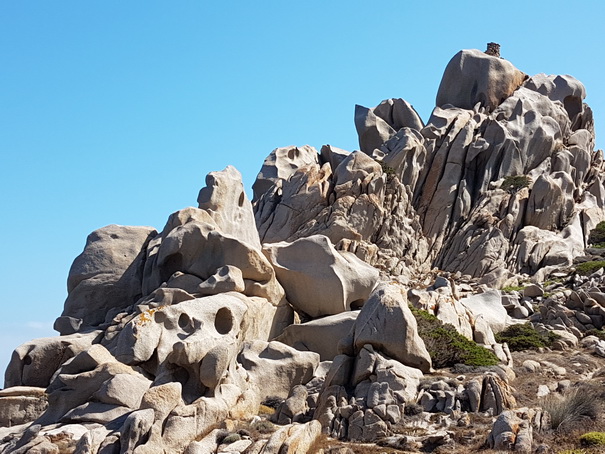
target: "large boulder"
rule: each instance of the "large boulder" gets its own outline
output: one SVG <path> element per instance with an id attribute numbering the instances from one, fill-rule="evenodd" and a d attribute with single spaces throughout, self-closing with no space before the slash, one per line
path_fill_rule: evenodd
<path id="1" fill-rule="evenodd" d="M 331 360 L 339 354 L 337 346 L 342 339 L 346 338 L 352 328 L 359 313 L 358 311 L 349 311 L 299 324 L 293 324 L 287 327 L 282 334 L 275 339 L 299 350 L 317 352 L 320 356 L 321 361 L 326 361 Z"/>
<path id="2" fill-rule="evenodd" d="M 89 349 L 93 343 L 97 342 L 102 335 L 102 331 L 95 331 L 84 334 L 75 334 L 57 337 L 35 339 L 21 345 L 15 349 L 5 373 L 4 387 L 8 388 L 16 386 L 25 386 L 46 388 L 54 375 L 61 365 L 81 352 Z"/>
<path id="3" fill-rule="evenodd" d="M 508 61 L 474 49 L 460 51 L 451 59 L 446 68 L 437 93 L 436 105 L 441 107 L 448 104 L 465 109 L 472 109 L 478 103 L 490 111 L 494 109 L 513 93 L 524 82 L 526 75 L 517 69 Z"/>
<path id="4" fill-rule="evenodd" d="M 510 318 L 507 314 L 506 308 L 502 304 L 502 298 L 499 290 L 489 290 L 487 292 L 476 294 L 460 300 L 459 302 L 468 312 L 471 316 L 473 325 L 477 325 L 480 318 L 491 328 L 494 333 L 498 333 L 504 330 L 510 322 Z"/>
<path id="5" fill-rule="evenodd" d="M 356 129 L 359 137 L 359 144 L 362 151 L 370 155 L 384 143 L 397 133 L 401 129 L 405 127 L 414 129 L 420 131 L 424 125 L 418 114 L 410 104 L 404 100 L 400 99 L 389 99 L 382 101 L 379 105 L 374 108 L 368 108 L 358 105 L 355 106 L 355 115 L 354 117 Z"/>
<path id="6" fill-rule="evenodd" d="M 273 150 L 265 160 L 261 169 L 253 185 L 254 196 L 253 201 L 257 200 L 268 191 L 280 180 L 288 180 L 293 173 L 300 168 L 310 164 L 318 164 L 318 155 L 317 150 L 310 146 L 306 145 L 301 147 L 292 146 L 277 148 Z"/>
<path id="7" fill-rule="evenodd" d="M 246 399 L 253 402 L 251 408 L 257 408 L 260 403 L 268 397 L 278 397 L 284 399 L 288 397 L 291 388 L 300 384 L 305 384 L 313 378 L 315 370 L 318 366 L 320 361 L 319 354 L 312 352 L 301 352 L 278 341 L 267 342 L 256 340 L 245 343 L 237 358 L 238 362 L 247 373 L 248 392 L 246 394 Z"/>
<path id="8" fill-rule="evenodd" d="M 84 325 L 97 325 L 103 322 L 108 311 L 114 308 L 124 308 L 134 303 L 141 295 L 142 278 L 146 245 L 157 233 L 154 228 L 110 225 L 93 232 L 89 235 L 83 252 L 74 261 L 70 269 L 68 279 L 68 294 L 62 316 L 78 320 Z M 58 323 L 57 327 L 65 326 Z M 71 334 L 69 331 L 61 334 Z"/>
<path id="9" fill-rule="evenodd" d="M 218 229 L 224 234 L 235 238 L 256 248 L 260 248 L 260 240 L 257 231 L 254 227 L 254 216 L 251 204 L 246 195 L 241 176 L 238 170 L 231 166 L 227 166 L 222 172 L 210 172 L 206 177 L 206 186 L 201 189 L 198 196 L 198 207 L 207 212 L 215 222 Z"/>
<path id="10" fill-rule="evenodd" d="M 351 339 L 355 352 L 359 352 L 365 345 L 371 345 L 376 351 L 381 352 L 405 365 L 419 369 L 423 372 L 429 372 L 432 364 L 431 359 L 422 339 L 418 335 L 416 320 L 408 306 L 407 299 L 398 287 L 388 284 L 381 284 L 374 291 L 360 312 L 351 333 Z M 346 349 L 344 342 L 342 346 Z"/>
<path id="11" fill-rule="evenodd" d="M 264 251 L 275 269 L 278 279 L 286 291 L 287 299 L 296 309 L 314 317 L 332 315 L 361 306 L 368 297 L 376 284 L 378 277 L 378 270 L 365 263 L 351 253 L 337 251 L 328 238 L 322 235 L 314 235 L 290 243 L 282 242 L 265 245 Z"/>
<path id="12" fill-rule="evenodd" d="M 31 422 L 38 418 L 47 408 L 48 404 L 44 388 L 21 386 L 16 386 L 4 390 L 0 390 L 0 427 L 10 427 Z"/>

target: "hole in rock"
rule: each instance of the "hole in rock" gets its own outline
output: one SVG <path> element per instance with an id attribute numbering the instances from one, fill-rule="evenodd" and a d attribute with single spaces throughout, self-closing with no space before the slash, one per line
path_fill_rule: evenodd
<path id="1" fill-rule="evenodd" d="M 154 320 L 158 323 L 164 323 L 166 319 L 166 315 L 161 311 L 156 311 L 154 314 Z"/>
<path id="2" fill-rule="evenodd" d="M 219 334 L 226 334 L 230 332 L 233 327 L 233 317 L 231 312 L 228 308 L 224 307 L 217 311 L 215 318 L 215 328 Z"/>
<path id="3" fill-rule="evenodd" d="M 188 315 L 184 313 L 182 313 L 179 317 L 178 321 L 178 325 L 181 329 L 186 330 L 191 326 L 191 321 Z"/>
<path id="4" fill-rule="evenodd" d="M 242 192 L 239 197 L 238 204 L 239 207 L 242 207 L 244 203 L 245 197 L 244 192 Z"/>
<path id="5" fill-rule="evenodd" d="M 356 310 L 361 309 L 365 302 L 365 300 L 363 299 L 359 299 L 350 303 L 350 309 L 352 310 Z"/>
<path id="6" fill-rule="evenodd" d="M 32 360 L 30 356 L 28 355 L 26 355 L 23 360 L 24 365 L 30 365 L 32 362 Z"/>

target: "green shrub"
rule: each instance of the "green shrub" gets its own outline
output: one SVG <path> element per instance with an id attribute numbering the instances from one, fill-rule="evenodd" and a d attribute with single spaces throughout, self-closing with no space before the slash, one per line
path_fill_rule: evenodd
<path id="1" fill-rule="evenodd" d="M 601 446 L 605 445 L 605 432 L 589 432 L 580 436 L 580 441 L 583 446 L 595 446 L 599 445 Z"/>
<path id="2" fill-rule="evenodd" d="M 511 351 L 520 351 L 541 348 L 550 346 L 554 341 L 558 339 L 557 335 L 551 332 L 545 333 L 541 333 L 535 330 L 535 329 L 530 322 L 523 324 L 515 324 L 510 326 L 503 331 L 495 335 L 496 341 L 500 343 L 507 343 Z"/>
<path id="3" fill-rule="evenodd" d="M 381 160 L 379 163 L 381 166 L 383 173 L 387 175 L 387 176 L 391 176 L 395 175 L 395 170 L 393 167 L 389 166 L 383 162 Z"/>
<path id="4" fill-rule="evenodd" d="M 224 444 L 230 444 L 235 442 L 241 440 L 241 436 L 237 433 L 231 433 L 222 439 L 221 443 Z"/>
<path id="5" fill-rule="evenodd" d="M 418 334 L 422 338 L 429 353 L 434 367 L 439 368 L 450 367 L 460 363 L 471 366 L 489 366 L 498 364 L 499 360 L 493 352 L 468 339 L 456 331 L 456 329 L 450 324 L 444 324 L 436 317 L 423 310 L 417 309 L 411 306 L 410 307 L 418 323 Z"/>
<path id="6" fill-rule="evenodd" d="M 532 180 L 528 176 L 522 175 L 517 175 L 515 176 L 509 176 L 505 177 L 503 182 L 501 188 L 512 194 L 517 192 L 524 187 L 528 187 Z"/>
<path id="7" fill-rule="evenodd" d="M 252 425 L 252 428 L 262 434 L 271 433 L 275 431 L 275 426 L 269 421 L 265 420 L 262 420 L 257 422 Z"/>
<path id="8" fill-rule="evenodd" d="M 589 275 L 602 268 L 605 267 L 605 260 L 599 260 L 597 261 L 590 261 L 578 264 L 575 268 L 577 274 L 584 275 L 584 276 Z"/>
<path id="9" fill-rule="evenodd" d="M 603 222 L 598 223 L 596 227 L 590 231 L 589 235 L 588 242 L 595 247 L 605 247 L 605 221 L 601 221 Z"/>
<path id="10" fill-rule="evenodd" d="M 501 289 L 502 292 L 509 293 L 515 291 L 522 291 L 524 288 L 524 286 L 506 286 Z"/>

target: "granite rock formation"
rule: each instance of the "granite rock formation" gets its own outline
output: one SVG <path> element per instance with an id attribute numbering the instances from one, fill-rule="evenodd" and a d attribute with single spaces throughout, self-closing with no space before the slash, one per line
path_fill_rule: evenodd
<path id="1" fill-rule="evenodd" d="M 319 152 L 310 146 L 277 148 L 265 159 L 249 201 L 237 170 L 232 167 L 208 175 L 197 204 L 171 214 L 162 230 L 111 225 L 92 232 L 69 272 L 67 301 L 55 325 L 60 337 L 33 340 L 17 348 L 7 369 L 4 390 L 0 390 L 0 453 L 278 453 L 341 452 L 317 447 L 325 435 L 337 440 L 372 442 L 405 450 L 455 449 L 461 438 L 452 436 L 453 427 L 467 427 L 473 414 L 492 420 L 483 437 L 491 448 L 532 452 L 533 432 L 548 428 L 548 415 L 539 407 L 519 408 L 514 388 L 515 376 L 546 370 L 560 378 L 568 372 L 551 361 L 524 360 L 520 369 L 510 348 L 496 337 L 511 325 L 530 321 L 536 329 L 556 334 L 552 349 L 583 348 L 592 355 L 605 357 L 605 342 L 591 335 L 605 325 L 605 286 L 603 272 L 574 274 L 574 264 L 599 261 L 602 250 L 588 248 L 591 230 L 605 219 L 605 194 L 602 152 L 594 150 L 594 128 L 583 85 L 571 76 L 527 75 L 499 56 L 499 49 L 460 51 L 447 65 L 431 116 L 425 124 L 411 105 L 402 99 L 387 99 L 372 109 L 356 105 L 354 118 L 361 150 L 349 152 L 326 144 Z M 453 371 L 435 370 L 436 337 L 455 334 L 479 349 L 492 362 L 482 368 L 466 364 L 452 364 Z M 439 326 L 422 338 L 418 316 Z M 421 429 L 422 435 L 401 433 L 407 422 Z M 526 282 L 524 291 L 500 288 Z M 571 386 L 560 381 L 551 392 L 559 392 Z M 275 411 L 269 421 L 265 416 L 271 406 Z"/>

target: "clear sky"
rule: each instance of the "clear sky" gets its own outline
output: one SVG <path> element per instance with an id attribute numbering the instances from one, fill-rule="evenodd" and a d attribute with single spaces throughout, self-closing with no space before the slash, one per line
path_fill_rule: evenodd
<path id="1" fill-rule="evenodd" d="M 425 122 L 430 114 L 443 70 L 453 54 L 466 47 L 484 49 L 489 40 L 502 44 L 502 55 L 526 73 L 571 74 L 584 82 L 597 124 L 597 135 L 603 130 L 605 54 L 602 37 L 605 7 L 599 0 L 575 4 L 565 1 L 452 2 L 364 1 L 152 1 L 20 1 L 0 0 L 0 211 L 0 273 L 3 313 L 0 323 L 0 368 L 3 372 L 13 349 L 25 340 L 52 335 L 52 322 L 61 313 L 66 293 L 66 277 L 72 261 L 82 250 L 89 232 L 109 224 L 163 226 L 170 213 L 195 203 L 206 174 L 232 163 L 242 172 L 247 188 L 251 186 L 264 158 L 276 146 L 308 144 L 318 148 L 327 143 L 352 151 L 357 145 L 353 118 L 354 104 L 372 106 L 389 97 L 402 97 L 416 107 Z"/>

